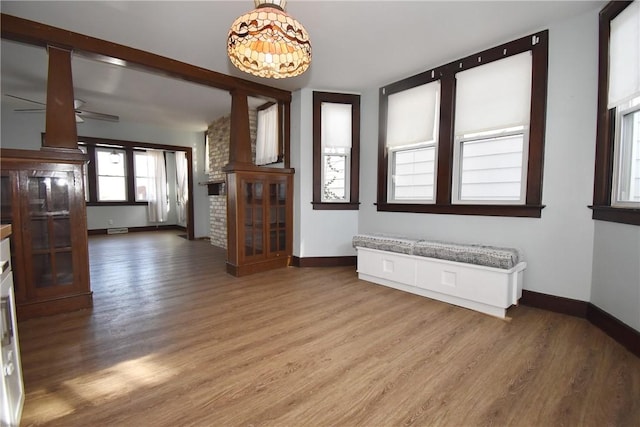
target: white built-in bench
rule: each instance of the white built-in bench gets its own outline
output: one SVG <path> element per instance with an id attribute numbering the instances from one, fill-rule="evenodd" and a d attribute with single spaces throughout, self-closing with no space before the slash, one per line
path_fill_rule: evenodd
<path id="1" fill-rule="evenodd" d="M 353 245 L 357 250 L 357 271 L 360 279 L 387 286 L 460 306 L 505 319 L 507 308 L 518 303 L 522 294 L 523 272 L 527 264 L 523 262 L 517 249 L 478 245 L 450 243 L 379 234 L 360 234 L 353 237 Z"/>

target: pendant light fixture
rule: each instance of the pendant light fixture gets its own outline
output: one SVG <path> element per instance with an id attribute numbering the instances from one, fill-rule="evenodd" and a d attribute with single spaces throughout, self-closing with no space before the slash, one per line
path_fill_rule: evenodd
<path id="1" fill-rule="evenodd" d="M 116 165 L 120 163 L 120 154 L 114 149 L 113 148 L 110 154 L 110 160 L 112 164 L 116 164 Z"/>
<path id="2" fill-rule="evenodd" d="M 300 23 L 285 12 L 286 0 L 254 0 L 256 8 L 238 18 L 232 25 L 229 32 L 227 44 L 228 55 L 232 63 L 242 71 L 261 77 L 272 78 L 282 78 L 298 76 L 307 70 L 311 61 L 311 46 L 308 34 Z"/>

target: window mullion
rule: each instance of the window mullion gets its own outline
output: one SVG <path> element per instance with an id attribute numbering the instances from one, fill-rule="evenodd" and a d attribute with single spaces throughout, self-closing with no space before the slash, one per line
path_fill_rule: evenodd
<path id="1" fill-rule="evenodd" d="M 394 171 L 389 167 L 392 155 L 390 151 L 386 146 L 387 123 L 388 109 L 388 96 L 383 88 L 379 90 L 379 116 L 378 121 L 379 125 L 378 140 L 378 164 L 377 169 L 378 173 L 377 180 L 377 198 L 378 204 L 386 204 L 389 200 L 389 189 L 393 187 L 390 182 Z"/>
<path id="2" fill-rule="evenodd" d="M 360 137 L 360 104 L 358 98 L 358 102 L 352 102 L 352 145 L 348 154 L 349 163 L 349 167 L 347 176 L 349 188 L 349 203 L 359 203 L 359 181 Z"/>
<path id="3" fill-rule="evenodd" d="M 456 84 L 455 75 L 452 73 L 442 77 L 441 82 L 440 115 L 440 122 L 438 142 L 436 149 L 437 166 L 435 183 L 436 189 L 436 204 L 451 204 L 453 167 L 455 100 L 455 86 Z"/>
<path id="4" fill-rule="evenodd" d="M 126 167 L 124 172 L 127 189 L 127 193 L 126 198 L 128 202 L 135 202 L 135 173 L 133 151 L 132 147 L 125 147 L 125 161 Z"/>
<path id="5" fill-rule="evenodd" d="M 89 159 L 88 166 L 88 182 L 89 202 L 94 203 L 98 201 L 97 196 L 97 160 L 95 146 L 93 145 L 88 145 L 86 146 Z"/>
<path id="6" fill-rule="evenodd" d="M 525 203 L 529 205 L 541 205 L 542 201 L 543 160 L 546 122 L 546 115 L 548 56 L 548 34 L 544 32 L 539 35 L 538 46 L 532 50 L 532 74 L 531 109 L 529 134 L 528 157 Z"/>

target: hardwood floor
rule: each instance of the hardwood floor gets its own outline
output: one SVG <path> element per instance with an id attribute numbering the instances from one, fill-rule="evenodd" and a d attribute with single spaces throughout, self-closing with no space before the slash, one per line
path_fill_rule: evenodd
<path id="1" fill-rule="evenodd" d="M 472 426 L 479 425 L 542 426 L 640 426 L 640 360 L 587 321 L 523 306 L 510 309 L 511 323 L 457 307 L 358 280 L 353 267 L 319 268 L 289 268 L 236 279 L 224 272 L 225 253 L 203 241 L 188 241 L 171 232 L 90 237 L 90 254 L 94 309 L 26 321 L 18 324 L 27 397 L 21 425 L 84 426 L 408 426 L 413 425 Z"/>

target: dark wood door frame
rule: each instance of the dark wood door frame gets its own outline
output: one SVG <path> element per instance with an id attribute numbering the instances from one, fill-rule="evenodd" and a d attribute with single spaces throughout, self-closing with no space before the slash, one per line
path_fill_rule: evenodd
<path id="1" fill-rule="evenodd" d="M 194 183 L 193 158 L 193 151 L 192 147 L 178 146 L 163 144 L 159 144 L 136 141 L 130 141 L 82 136 L 78 136 L 78 141 L 82 141 L 93 144 L 108 144 L 125 148 L 130 150 L 135 147 L 151 149 L 163 150 L 171 152 L 184 152 L 186 156 L 187 162 L 188 191 L 187 214 L 187 236 L 189 240 L 195 240 L 194 221 Z M 90 181 L 89 185 L 90 189 L 92 185 Z"/>

